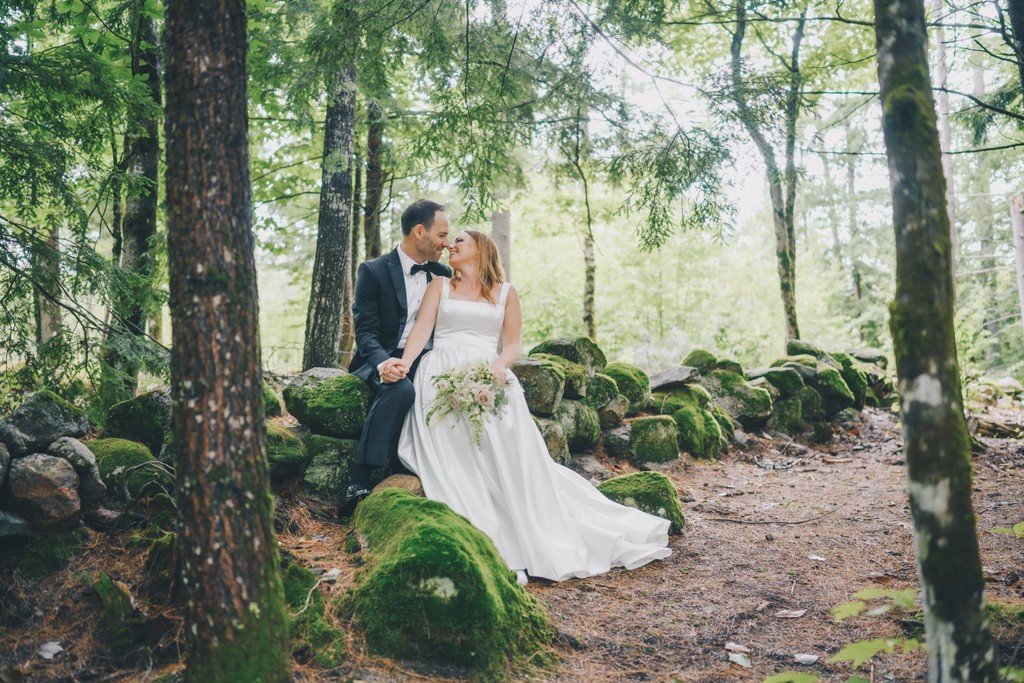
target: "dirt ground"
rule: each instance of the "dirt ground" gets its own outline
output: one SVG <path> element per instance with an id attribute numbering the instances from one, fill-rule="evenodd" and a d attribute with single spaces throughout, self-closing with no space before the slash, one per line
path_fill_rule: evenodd
<path id="1" fill-rule="evenodd" d="M 760 681 L 773 674 L 790 671 L 820 676 L 822 681 L 847 681 L 852 674 L 870 681 L 918 681 L 925 676 L 925 652 L 879 654 L 859 667 L 829 660 L 847 644 L 872 638 L 924 638 L 919 610 L 893 607 L 890 599 L 868 599 L 866 609 L 885 612 L 834 621 L 832 609 L 865 588 L 914 589 L 917 581 L 899 428 L 892 414 L 868 408 L 857 423 L 838 429 L 830 443 L 821 445 L 751 434 L 745 447 L 734 446 L 720 461 L 696 461 L 685 456 L 665 471 L 680 491 L 688 529 L 671 541 L 673 556 L 642 568 L 557 584 L 532 581 L 526 589 L 544 603 L 557 629 L 555 669 L 528 674 L 530 681 Z M 130 587 L 141 580 L 141 563 L 126 534 L 94 534 L 88 547 L 65 568 L 24 595 L 36 614 L 27 628 L 0 631 L 0 681 L 153 681 L 181 666 L 157 668 L 145 657 L 120 657 L 106 648 L 97 632 L 94 604 L 76 578 L 95 570 L 115 573 Z M 974 501 L 989 599 L 1024 609 L 1024 539 L 991 530 L 1024 521 L 1024 443 L 1014 440 L 985 439 L 986 451 L 974 457 Z M 325 594 L 341 595 L 356 570 L 354 558 L 343 550 L 348 527 L 321 521 L 318 507 L 293 499 L 285 504 L 291 529 L 280 536 L 281 547 L 315 570 L 341 569 L 338 581 L 320 585 Z M 296 663 L 296 681 L 464 681 L 459 672 L 362 655 L 357 635 L 349 631 L 351 657 L 341 668 L 325 671 Z M 996 624 L 1001 665 L 1024 666 L 1021 625 Z M 40 644 L 58 640 L 65 650 L 49 661 L 36 654 Z M 17 590 L 11 574 L 0 556 L 0 583 Z M 615 474 L 626 473 L 628 467 L 596 455 Z M 168 612 L 167 622 L 180 628 L 180 619 Z"/>

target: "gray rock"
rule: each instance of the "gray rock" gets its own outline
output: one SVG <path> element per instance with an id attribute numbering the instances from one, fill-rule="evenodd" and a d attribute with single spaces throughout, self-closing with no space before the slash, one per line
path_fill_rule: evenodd
<path id="1" fill-rule="evenodd" d="M 609 455 L 619 458 L 629 458 L 630 454 L 630 433 L 631 429 L 628 423 L 603 431 L 603 442 L 605 450 Z"/>
<path id="2" fill-rule="evenodd" d="M 312 434 L 305 438 L 306 451 L 311 457 L 303 476 L 303 487 L 307 492 L 326 500 L 334 501 L 348 483 L 355 457 L 358 441 L 353 439 L 342 439 Z"/>
<path id="3" fill-rule="evenodd" d="M 509 367 L 523 388 L 526 400 L 531 413 L 545 417 L 550 417 L 557 410 L 564 395 L 565 387 L 564 373 L 549 364 L 537 359 L 529 358 L 520 358 Z"/>
<path id="4" fill-rule="evenodd" d="M 888 360 L 885 354 L 880 351 L 872 349 L 862 349 L 854 349 L 847 351 L 849 355 L 863 362 L 878 366 L 884 370 L 887 368 Z"/>
<path id="5" fill-rule="evenodd" d="M 31 524 L 24 519 L 12 513 L 0 511 L 0 547 L 10 542 L 17 541 L 29 538 L 33 535 Z"/>
<path id="6" fill-rule="evenodd" d="M 695 368 L 687 366 L 677 366 L 658 372 L 650 377 L 651 389 L 652 392 L 667 392 L 687 384 L 696 383 L 700 376 L 699 371 Z"/>
<path id="7" fill-rule="evenodd" d="M 553 418 L 561 423 L 570 452 L 575 453 L 586 451 L 594 447 L 600 438 L 600 421 L 596 411 L 578 400 L 563 399 Z"/>
<path id="8" fill-rule="evenodd" d="M 556 462 L 563 465 L 567 465 L 571 458 L 565 433 L 561 423 L 553 419 L 538 417 L 533 417 L 538 426 L 543 437 L 551 458 Z"/>
<path id="9" fill-rule="evenodd" d="M 88 429 L 89 422 L 85 413 L 52 392 L 44 390 L 36 393 L 0 423 L 0 442 L 6 444 L 12 457 L 17 458 L 33 453 L 44 451 L 48 445 L 61 436 L 84 436 Z"/>
<path id="10" fill-rule="evenodd" d="M 71 437 L 62 437 L 52 443 L 47 450 L 47 454 L 68 461 L 73 467 L 80 480 L 79 491 L 82 507 L 89 509 L 99 506 L 105 498 L 107 489 L 100 475 L 95 456 L 91 450 L 78 440 Z"/>
<path id="11" fill-rule="evenodd" d="M 32 454 L 12 461 L 8 475 L 9 509 L 22 516 L 35 528 L 42 530 L 66 530 L 77 526 L 80 507 L 80 501 L 78 493 L 79 479 L 72 465 L 65 460 L 44 454 Z"/>
<path id="12" fill-rule="evenodd" d="M 592 455 L 585 455 L 579 457 L 574 461 L 578 468 L 590 476 L 592 480 L 597 479 L 602 480 L 612 477 L 612 472 Z"/>
<path id="13" fill-rule="evenodd" d="M 600 425 L 602 429 L 609 429 L 622 423 L 629 409 L 629 401 L 624 396 L 620 395 L 607 403 L 598 410 Z"/>

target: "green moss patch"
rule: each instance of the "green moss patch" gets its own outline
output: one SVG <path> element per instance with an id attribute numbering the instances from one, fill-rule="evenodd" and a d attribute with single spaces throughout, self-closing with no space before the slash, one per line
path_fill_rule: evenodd
<path id="1" fill-rule="evenodd" d="M 607 363 L 605 355 L 595 342 L 588 337 L 583 336 L 570 338 L 558 338 L 547 340 L 530 350 L 528 355 L 533 356 L 537 354 L 549 354 L 561 357 L 584 366 L 588 373 L 601 371 Z"/>
<path id="2" fill-rule="evenodd" d="M 635 415 L 647 407 L 651 398 L 650 381 L 649 377 L 641 368 L 625 363 L 613 363 L 604 368 L 604 373 L 615 380 L 619 393 L 623 395 L 629 400 L 630 404 L 628 415 Z"/>
<path id="3" fill-rule="evenodd" d="M 326 613 L 324 599 L 316 587 L 317 577 L 313 572 L 294 561 L 286 558 L 282 564 L 282 579 L 285 597 L 289 610 L 289 632 L 293 657 L 303 663 L 311 661 L 321 668 L 332 668 L 342 664 L 346 651 L 346 633 L 331 624 Z"/>
<path id="4" fill-rule="evenodd" d="M 309 455 L 301 434 L 294 430 L 277 422 L 268 422 L 266 426 L 266 448 L 270 474 L 273 483 L 277 484 L 300 475 L 309 460 Z"/>
<path id="5" fill-rule="evenodd" d="M 819 359 L 826 355 L 824 351 L 811 343 L 801 340 L 788 340 L 786 347 L 786 353 L 791 356 L 804 355 L 810 356 Z"/>
<path id="6" fill-rule="evenodd" d="M 629 506 L 670 521 L 670 534 L 680 534 L 686 525 L 676 489 L 666 475 L 655 472 L 640 472 L 617 477 L 599 484 L 597 488 L 607 497 L 621 504 Z"/>
<path id="7" fill-rule="evenodd" d="M 776 360 L 771 363 L 771 367 L 777 367 L 792 363 L 812 368 L 817 368 L 818 364 L 817 356 L 806 354 L 797 355 L 785 356 Z"/>
<path id="8" fill-rule="evenodd" d="M 585 366 L 556 355 L 543 353 L 534 353 L 529 357 L 559 366 L 565 379 L 564 397 L 577 399 L 585 397 L 587 393 L 588 381 L 590 374 Z"/>
<path id="9" fill-rule="evenodd" d="M 588 378 L 586 397 L 583 402 L 597 410 L 605 406 L 619 394 L 618 386 L 614 379 L 603 373 L 598 373 Z"/>
<path id="10" fill-rule="evenodd" d="M 99 617 L 110 643 L 116 650 L 125 650 L 133 647 L 138 643 L 144 619 L 134 609 L 132 595 L 127 585 L 120 581 L 114 581 L 107 573 L 101 573 L 94 586 L 100 601 Z"/>
<path id="11" fill-rule="evenodd" d="M 366 541 L 367 560 L 347 599 L 356 627 L 364 633 L 368 649 L 373 653 L 396 658 L 433 661 L 470 667 L 474 670 L 473 680 L 495 680 L 516 663 L 541 660 L 555 632 L 542 605 L 518 585 L 489 538 L 442 503 L 417 497 L 398 489 L 385 489 L 370 496 L 358 507 L 353 524 Z"/>
<path id="12" fill-rule="evenodd" d="M 164 465 L 155 459 L 147 446 L 137 442 L 115 438 L 107 438 L 84 442 L 96 457 L 97 465 L 110 497 L 125 501 L 125 490 L 129 499 L 134 500 L 154 496 L 159 493 L 173 491 L 173 477 Z"/>
<path id="13" fill-rule="evenodd" d="M 702 374 L 710 372 L 717 359 L 715 355 L 708 351 L 701 349 L 694 349 L 682 360 L 682 365 L 692 367 L 696 369 Z"/>
<path id="14" fill-rule="evenodd" d="M 27 580 L 36 581 L 66 565 L 89 541 L 89 532 L 83 527 L 64 533 L 44 535 L 34 539 L 18 553 L 18 573 Z"/>
<path id="15" fill-rule="evenodd" d="M 366 419 L 371 399 L 371 392 L 365 383 L 356 376 L 340 371 L 331 371 L 320 368 L 301 375 L 284 389 L 284 396 L 289 412 L 314 433 L 341 438 L 358 438 Z M 320 374 L 311 374 L 318 370 Z"/>
<path id="16" fill-rule="evenodd" d="M 574 453 L 586 451 L 594 447 L 600 438 L 600 419 L 596 411 L 580 401 L 565 399 L 560 404 L 553 417 L 561 424 L 569 450 Z"/>
<path id="17" fill-rule="evenodd" d="M 739 362 L 729 359 L 717 359 L 710 369 L 714 370 L 723 370 L 743 376 L 745 374 L 743 368 Z"/>
<path id="18" fill-rule="evenodd" d="M 735 435 L 735 426 L 732 420 L 725 410 L 718 405 L 711 405 L 709 411 L 719 426 L 722 435 L 726 440 L 731 441 Z"/>
<path id="19" fill-rule="evenodd" d="M 784 398 L 796 395 L 804 386 L 804 382 L 800 374 L 793 367 L 774 367 L 765 371 L 762 375 L 766 381 L 778 390 L 781 397 Z"/>
<path id="20" fill-rule="evenodd" d="M 741 375 L 723 370 L 715 370 L 701 379 L 701 384 L 708 390 L 716 404 L 720 405 L 733 420 L 741 424 L 745 430 L 754 431 L 762 429 L 767 423 L 772 411 L 772 399 L 767 389 L 751 386 Z"/>
<path id="21" fill-rule="evenodd" d="M 822 397 L 822 408 L 827 416 L 833 415 L 848 407 L 854 406 L 855 398 L 839 371 L 832 367 L 823 364 L 818 366 L 818 373 L 808 382 Z"/>
<path id="22" fill-rule="evenodd" d="M 773 406 L 773 411 L 768 423 L 768 428 L 777 431 L 789 434 L 796 434 L 804 424 L 802 402 L 800 396 L 792 396 L 775 402 Z"/>
<path id="23" fill-rule="evenodd" d="M 160 453 L 166 436 L 171 429 L 172 405 L 171 399 L 164 391 L 151 391 L 114 405 L 108 410 L 104 419 L 103 437 L 123 439 L 143 443 L 155 456 Z"/>
<path id="24" fill-rule="evenodd" d="M 675 420 L 668 416 L 654 416 L 637 418 L 629 422 L 630 432 L 630 449 L 633 454 L 634 461 L 639 463 L 658 462 L 667 462 L 679 458 L 678 431 Z"/>
<path id="25" fill-rule="evenodd" d="M 840 373 L 842 377 L 854 398 L 853 407 L 860 411 L 865 406 L 868 386 L 868 379 L 862 363 L 845 353 L 833 353 L 833 357 L 841 364 Z"/>
<path id="26" fill-rule="evenodd" d="M 335 499 L 349 480 L 354 462 L 358 443 L 356 439 L 342 439 L 314 434 L 310 434 L 303 440 L 309 460 L 303 476 L 303 486 L 306 491 L 324 499 L 331 500 Z"/>
<path id="27" fill-rule="evenodd" d="M 271 386 L 265 380 L 262 384 L 262 394 L 264 406 L 264 414 L 266 418 L 275 417 L 280 417 L 283 413 L 283 408 L 281 400 Z"/>
<path id="28" fill-rule="evenodd" d="M 798 398 L 800 399 L 802 416 L 805 421 L 814 421 L 822 419 L 825 414 L 822 405 L 822 399 L 820 394 L 816 390 L 806 385 L 798 394 Z"/>

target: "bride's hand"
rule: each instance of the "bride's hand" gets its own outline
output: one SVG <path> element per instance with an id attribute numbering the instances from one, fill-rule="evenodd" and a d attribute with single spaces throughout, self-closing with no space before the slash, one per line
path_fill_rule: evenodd
<path id="1" fill-rule="evenodd" d="M 495 360 L 490 364 L 490 368 L 493 373 L 497 376 L 502 378 L 506 377 L 507 372 L 508 368 L 499 360 Z"/>

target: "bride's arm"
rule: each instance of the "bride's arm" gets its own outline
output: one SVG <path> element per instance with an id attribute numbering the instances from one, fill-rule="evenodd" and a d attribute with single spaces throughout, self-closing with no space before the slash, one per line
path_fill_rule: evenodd
<path id="1" fill-rule="evenodd" d="M 406 341 L 405 349 L 401 361 L 407 371 L 422 351 L 429 339 L 434 328 L 441 295 L 442 277 L 435 277 L 428 286 L 419 310 L 416 321 Z"/>
<path id="2" fill-rule="evenodd" d="M 520 301 L 514 287 L 510 285 L 506 301 L 503 327 L 502 332 L 502 352 L 491 366 L 494 371 L 502 375 L 520 356 L 522 351 L 521 336 L 522 318 Z"/>

